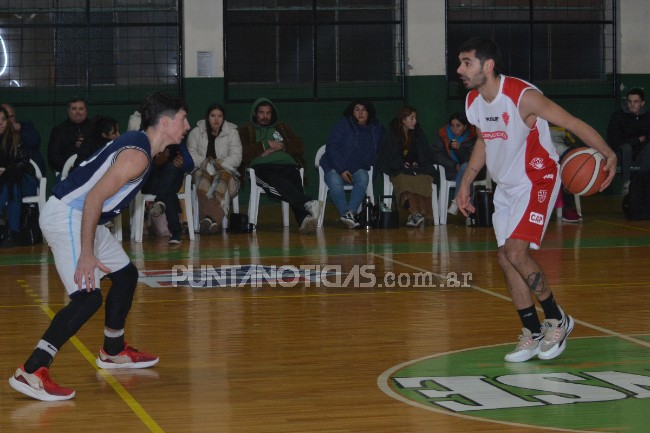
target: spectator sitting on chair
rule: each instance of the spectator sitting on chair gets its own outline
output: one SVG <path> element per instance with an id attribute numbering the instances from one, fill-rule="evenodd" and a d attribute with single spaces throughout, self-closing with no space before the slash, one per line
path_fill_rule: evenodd
<path id="1" fill-rule="evenodd" d="M 9 116 L 9 119 L 12 124 L 14 131 L 20 134 L 22 145 L 26 147 L 29 151 L 30 157 L 36 164 L 39 168 L 43 176 L 46 176 L 46 171 L 47 167 L 44 159 L 40 151 L 41 139 L 40 135 L 31 121 L 18 121 L 16 115 L 15 110 L 11 104 L 7 103 L 3 103 L 1 106 L 6 110 Z M 35 191 L 26 195 L 36 195 Z"/>
<path id="2" fill-rule="evenodd" d="M 19 242 L 23 189 L 36 190 L 37 181 L 30 160 L 29 150 L 21 142 L 19 133 L 13 129 L 13 125 L 6 110 L 3 106 L 0 110 L 0 198 L 1 208 L 7 207 L 7 226 L 8 230 L 2 242 L 1 247 L 12 247 Z"/>
<path id="3" fill-rule="evenodd" d="M 643 90 L 635 88 L 628 91 L 625 104 L 610 117 L 607 133 L 607 140 L 609 145 L 617 154 L 621 161 L 621 171 L 623 183 L 623 195 L 627 195 L 631 174 L 631 167 L 636 166 L 640 167 L 640 172 L 650 172 L 650 147 L 647 142 L 650 137 L 650 114 L 645 107 L 645 96 Z"/>
<path id="4" fill-rule="evenodd" d="M 225 112 L 224 107 L 217 103 L 213 103 L 206 109 L 205 118 L 198 121 L 196 126 L 190 133 L 187 140 L 187 146 L 194 164 L 197 168 L 193 173 L 193 181 L 196 186 L 199 206 L 200 224 L 200 234 L 207 234 L 217 233 L 225 216 L 229 215 L 229 209 L 232 198 L 238 194 L 240 186 L 240 181 L 238 169 L 242 159 L 242 147 L 236 124 L 225 121 Z"/>
<path id="5" fill-rule="evenodd" d="M 408 203 L 409 216 L 407 222 L 407 227 L 418 227 L 424 224 L 425 218 L 432 219 L 432 185 L 435 173 L 431 148 L 424 133 L 417 123 L 417 114 L 415 108 L 408 106 L 403 106 L 392 121 L 388 132 L 383 135 L 378 156 L 378 166 L 382 172 L 389 176 L 395 192 L 395 196 L 401 205 Z"/>
<path id="6" fill-rule="evenodd" d="M 268 98 L 260 98 L 252 104 L 250 120 L 238 129 L 241 141 L 243 154 L 240 172 L 245 175 L 245 168 L 254 168 L 259 184 L 270 197 L 288 202 L 300 227 L 299 232 L 306 234 L 315 232 L 321 209 L 320 203 L 305 194 L 299 169 L 305 166 L 303 156 L 304 144 L 302 139 L 284 122 L 279 122 L 278 110 Z"/>
<path id="7" fill-rule="evenodd" d="M 155 201 L 149 212 L 152 217 L 159 217 L 164 213 L 167 220 L 167 225 L 171 236 L 168 244 L 180 244 L 183 230 L 179 215 L 181 211 L 179 199 L 177 194 L 183 184 L 185 173 L 189 173 L 194 169 L 194 164 L 184 142 L 177 145 L 172 144 L 166 147 L 164 151 L 154 157 L 150 175 L 142 189 L 142 193 L 155 195 Z"/>
<path id="8" fill-rule="evenodd" d="M 433 140 L 433 155 L 434 163 L 445 167 L 445 178 L 450 181 L 455 181 L 456 185 L 459 186 L 477 137 L 474 126 L 470 125 L 464 113 L 458 112 L 452 114 L 448 122 L 440 128 L 437 135 Z M 458 211 L 456 200 L 458 188 L 456 188 L 454 197 L 447 211 L 450 214 L 457 215 Z"/>
<path id="9" fill-rule="evenodd" d="M 118 122 L 113 118 L 106 116 L 97 116 L 91 120 L 91 132 L 89 137 L 82 144 L 77 154 L 78 155 L 74 165 L 75 168 L 82 162 L 108 143 L 112 141 L 120 135 Z"/>
<path id="10" fill-rule="evenodd" d="M 66 162 L 70 156 L 77 154 L 84 141 L 91 133 L 91 126 L 87 116 L 87 108 L 85 100 L 80 97 L 73 97 L 68 102 L 68 107 L 67 111 L 68 117 L 65 121 L 55 126 L 51 132 L 48 145 L 48 161 L 51 169 L 57 173 L 57 181 L 60 180 L 60 174 Z"/>
<path id="11" fill-rule="evenodd" d="M 370 101 L 359 99 L 349 104 L 343 113 L 343 116 L 330 130 L 326 145 L 326 150 L 320 160 L 319 165 L 323 168 L 325 182 L 329 189 L 332 200 L 340 213 L 340 221 L 351 229 L 359 226 L 356 213 L 364 198 L 369 181 L 369 173 L 370 167 L 375 165 L 377 151 L 384 128 L 377 118 L 374 106 Z M 352 190 L 348 201 L 344 188 L 345 184 L 352 185 Z"/>

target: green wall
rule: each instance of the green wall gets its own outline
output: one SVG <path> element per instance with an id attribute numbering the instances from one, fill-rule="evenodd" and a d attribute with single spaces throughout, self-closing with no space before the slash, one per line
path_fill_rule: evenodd
<path id="1" fill-rule="evenodd" d="M 349 101 L 323 102 L 277 102 L 281 119 L 289 124 L 304 138 L 306 147 L 305 160 L 312 162 L 318 148 L 325 143 L 329 129 L 338 118 Z M 407 77 L 407 98 L 403 102 L 413 106 L 418 110 L 418 119 L 430 139 L 452 112 L 463 110 L 464 100 L 447 100 L 445 76 L 427 76 L 423 77 Z M 19 94 L 4 95 L 6 99 L 15 104 L 18 118 L 33 121 L 42 136 L 42 152 L 46 157 L 49 134 L 52 127 L 66 118 L 66 105 L 44 106 L 29 102 L 33 98 L 22 98 Z M 192 127 L 202 118 L 206 107 L 213 101 L 224 102 L 224 80 L 220 78 L 188 78 L 184 80 L 184 97 L 189 107 L 189 120 Z M 555 99 L 557 103 L 592 126 L 602 135 L 606 134 L 608 120 L 612 112 L 620 107 L 620 97 L 607 98 Z M 100 114 L 111 116 L 119 120 L 121 131 L 125 131 L 129 115 L 138 107 L 129 105 L 110 105 L 94 106 L 90 102 L 89 113 L 91 117 Z M 250 111 L 250 103 L 226 103 L 226 119 L 236 124 L 241 124 L 246 121 Z M 375 101 L 378 117 L 386 127 L 403 101 Z M 635 86 L 645 87 L 645 83 L 650 82 L 650 75 L 622 75 L 619 80 L 622 85 L 622 93 Z M 307 171 L 307 192 L 313 196 L 317 194 L 318 186 L 316 169 L 310 164 Z M 248 197 L 247 188 L 243 191 L 242 198 L 244 204 Z M 376 184 L 376 194 L 380 192 L 381 180 Z M 48 178 L 53 179 L 53 173 L 48 171 Z"/>
<path id="2" fill-rule="evenodd" d="M 325 143 L 329 129 L 340 116 L 348 101 L 328 102 L 277 102 L 281 120 L 290 124 L 305 141 L 305 160 L 312 162 L 318 148 Z M 418 120 L 430 139 L 452 112 L 464 110 L 464 100 L 456 99 L 446 100 L 446 81 L 444 76 L 428 76 L 426 77 L 409 77 L 407 81 L 407 98 L 403 102 L 413 106 L 418 110 Z M 556 99 L 555 102 L 593 126 L 602 135 L 606 135 L 607 123 L 611 113 L 620 106 L 616 98 L 586 98 L 584 99 Z M 212 101 L 224 101 L 224 79 L 208 78 L 185 79 L 185 98 L 190 107 L 190 118 L 192 127 L 204 115 L 203 111 Z M 250 103 L 225 104 L 227 112 L 226 117 L 229 121 L 239 125 L 247 120 L 250 110 Z M 402 101 L 375 101 L 378 116 L 386 127 L 401 105 Z M 309 194 L 316 197 L 318 189 L 316 169 L 310 164 L 307 171 L 308 183 L 306 189 Z M 637 76 L 624 76 L 621 81 L 633 83 L 635 86 L 650 81 L 650 76 Z M 377 195 L 381 190 L 381 179 L 375 182 Z M 242 193 L 242 203 L 246 202 L 248 196 L 246 188 Z"/>

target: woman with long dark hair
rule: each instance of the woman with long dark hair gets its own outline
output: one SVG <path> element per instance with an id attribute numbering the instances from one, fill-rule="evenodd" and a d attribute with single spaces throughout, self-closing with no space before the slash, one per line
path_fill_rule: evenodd
<path id="1" fill-rule="evenodd" d="M 434 180 L 435 170 L 433 166 L 433 158 L 431 149 L 424 133 L 417 122 L 416 108 L 406 105 L 400 109 L 390 125 L 389 131 L 383 136 L 378 157 L 378 165 L 382 172 L 388 175 L 393 186 L 394 193 L 400 204 L 408 207 L 409 215 L 406 223 L 407 227 L 418 227 L 424 224 L 425 219 L 432 219 L 432 184 Z"/>
<path id="2" fill-rule="evenodd" d="M 228 214 L 231 201 L 238 193 L 240 186 L 240 179 L 238 173 L 238 169 L 242 159 L 242 147 L 236 125 L 225 120 L 225 110 L 223 106 L 217 103 L 212 103 L 206 110 L 204 119 L 198 121 L 196 126 L 190 133 L 187 140 L 187 147 L 197 169 L 193 172 L 193 180 L 197 188 L 198 199 L 199 203 L 200 229 L 200 234 L 210 234 L 219 232 L 224 216 Z"/>
<path id="3" fill-rule="evenodd" d="M 4 107 L 0 107 L 0 203 L 3 209 L 6 202 L 7 231 L 2 242 L 1 247 L 10 247 L 16 245 L 19 241 L 23 188 L 35 189 L 37 183 L 34 170 L 31 164 L 28 149 L 22 145 L 20 135 L 14 129 L 8 113 Z"/>

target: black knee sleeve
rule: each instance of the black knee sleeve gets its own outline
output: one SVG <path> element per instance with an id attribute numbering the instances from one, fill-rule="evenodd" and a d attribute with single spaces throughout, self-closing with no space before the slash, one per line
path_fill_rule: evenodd
<path id="1" fill-rule="evenodd" d="M 47 330 L 43 336 L 43 340 L 48 342 L 58 349 L 78 331 L 95 313 L 102 306 L 103 298 L 100 290 L 94 290 L 90 292 L 83 290 L 75 293 L 70 296 L 70 302 L 56 314 Z"/>
<path id="2" fill-rule="evenodd" d="M 105 327 L 116 330 L 124 329 L 126 318 L 130 309 L 138 279 L 138 269 L 131 263 L 120 270 L 107 275 L 108 278 L 112 281 L 112 285 L 107 295 L 105 309 Z"/>

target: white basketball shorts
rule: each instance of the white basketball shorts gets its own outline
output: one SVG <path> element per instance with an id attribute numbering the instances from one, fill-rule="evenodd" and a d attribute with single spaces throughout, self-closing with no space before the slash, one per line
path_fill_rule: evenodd
<path id="1" fill-rule="evenodd" d="M 71 207 L 52 196 L 48 200 L 40 216 L 39 221 L 42 232 L 52 251 L 56 267 L 60 277 L 69 295 L 79 290 L 77 285 L 74 281 L 74 275 L 81 250 L 81 222 L 82 212 Z M 130 259 L 120 244 L 107 227 L 100 225 L 96 227 L 94 243 L 94 253 L 97 259 L 113 272 L 118 271 L 130 263 Z M 96 268 L 94 277 L 96 287 L 105 273 Z M 85 282 L 82 286 L 85 290 Z"/>

